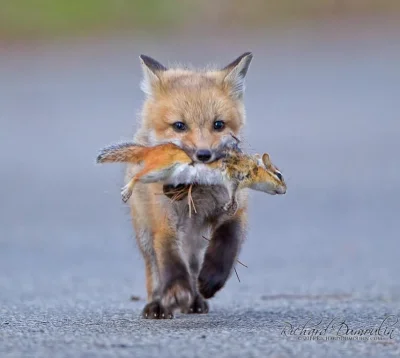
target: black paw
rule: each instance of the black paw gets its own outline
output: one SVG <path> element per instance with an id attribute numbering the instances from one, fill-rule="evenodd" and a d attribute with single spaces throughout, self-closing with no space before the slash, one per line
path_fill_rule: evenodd
<path id="1" fill-rule="evenodd" d="M 216 267 L 212 267 L 211 265 L 204 265 L 201 271 L 198 279 L 198 283 L 199 291 L 204 298 L 208 299 L 214 296 L 216 292 L 220 290 L 224 285 L 229 275 L 230 274 L 220 270 Z"/>
<path id="2" fill-rule="evenodd" d="M 167 285 L 163 291 L 162 299 L 161 300 L 162 306 L 167 307 L 170 309 L 180 308 L 181 310 L 185 310 L 189 309 L 193 299 L 193 292 L 190 283 L 185 280 L 177 280 L 172 282 Z"/>
<path id="3" fill-rule="evenodd" d="M 189 310 L 183 311 L 182 312 L 182 313 L 195 314 L 205 314 L 209 312 L 209 307 L 207 301 L 204 299 L 199 295 L 197 295 L 189 308 Z"/>
<path id="4" fill-rule="evenodd" d="M 144 308 L 142 312 L 142 317 L 146 319 L 171 319 L 173 318 L 173 314 L 172 312 L 161 305 L 160 301 L 155 301 L 148 303 Z"/>

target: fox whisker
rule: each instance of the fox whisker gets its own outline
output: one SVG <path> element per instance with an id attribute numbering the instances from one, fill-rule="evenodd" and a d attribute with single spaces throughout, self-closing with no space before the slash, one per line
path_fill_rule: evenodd
<path id="1" fill-rule="evenodd" d="M 236 261 L 241 265 L 247 268 L 249 267 L 237 259 Z"/>
<path id="2" fill-rule="evenodd" d="M 234 270 L 236 274 L 238 281 L 241 282 L 239 276 L 235 267 L 234 266 Z"/>

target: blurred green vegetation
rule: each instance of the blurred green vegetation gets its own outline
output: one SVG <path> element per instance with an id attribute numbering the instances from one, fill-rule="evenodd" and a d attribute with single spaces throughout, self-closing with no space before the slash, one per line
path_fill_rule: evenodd
<path id="1" fill-rule="evenodd" d="M 81 35 L 93 33 L 116 31 L 127 29 L 137 29 L 149 31 L 157 31 L 196 24 L 200 26 L 232 26 L 232 24 L 247 26 L 259 26 L 273 22 L 288 21 L 295 19 L 311 18 L 352 13 L 375 12 L 392 12 L 400 10 L 400 0 L 246 0 L 93 0 L 1 0 L 0 9 L 0 38 L 19 37 L 24 38 L 63 35 Z"/>
<path id="2" fill-rule="evenodd" d="M 177 2 L 173 0 L 1 0 L 0 9 L 0 37 L 35 37 L 59 35 L 79 35 L 93 32 L 137 28 L 168 27 L 176 24 L 182 16 L 184 6 L 177 6 Z"/>

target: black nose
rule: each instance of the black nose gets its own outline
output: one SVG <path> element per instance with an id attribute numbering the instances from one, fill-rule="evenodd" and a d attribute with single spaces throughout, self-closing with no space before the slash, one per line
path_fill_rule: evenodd
<path id="1" fill-rule="evenodd" d="M 206 162 L 211 158 L 212 154 L 210 150 L 204 149 L 199 149 L 201 150 L 197 150 L 196 155 L 197 159 L 203 162 Z"/>

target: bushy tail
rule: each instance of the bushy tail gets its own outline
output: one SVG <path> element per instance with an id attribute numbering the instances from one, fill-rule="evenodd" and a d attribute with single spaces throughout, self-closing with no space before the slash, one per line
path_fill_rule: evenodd
<path id="1" fill-rule="evenodd" d="M 114 162 L 133 163 L 138 164 L 143 161 L 146 148 L 140 145 L 136 144 L 132 142 L 124 142 L 121 143 L 110 145 L 101 149 L 97 157 L 96 162 L 99 163 L 110 163 Z"/>

